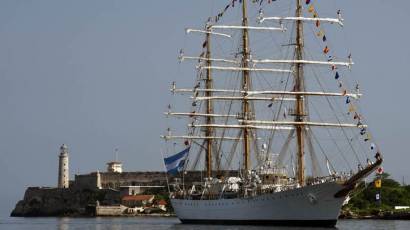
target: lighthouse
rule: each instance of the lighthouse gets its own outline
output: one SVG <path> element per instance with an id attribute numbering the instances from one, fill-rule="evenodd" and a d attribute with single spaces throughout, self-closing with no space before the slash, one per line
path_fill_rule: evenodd
<path id="1" fill-rule="evenodd" d="M 69 186 L 69 168 L 68 149 L 67 145 L 63 144 L 60 148 L 59 162 L 58 177 L 58 188 L 68 188 Z"/>

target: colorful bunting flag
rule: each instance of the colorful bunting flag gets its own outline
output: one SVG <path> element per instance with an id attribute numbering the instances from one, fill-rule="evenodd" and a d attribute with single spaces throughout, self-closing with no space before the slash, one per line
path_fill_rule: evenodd
<path id="1" fill-rule="evenodd" d="M 375 187 L 376 188 L 381 188 L 381 179 L 378 179 L 374 181 Z"/>
<path id="2" fill-rule="evenodd" d="M 376 195 L 375 199 L 377 199 L 375 200 L 379 202 L 381 198 L 380 193 L 377 192 Z"/>
<path id="3" fill-rule="evenodd" d="M 314 11 L 315 10 L 313 5 L 310 5 L 308 9 L 308 10 L 309 13 L 313 13 Z"/>
<path id="4" fill-rule="evenodd" d="M 353 104 L 350 104 L 349 109 L 350 114 L 351 113 L 356 111 L 356 110 Z"/>
<path id="5" fill-rule="evenodd" d="M 363 140 L 366 142 L 370 140 L 371 140 L 371 136 L 368 132 L 366 135 L 366 138 Z"/>
<path id="6" fill-rule="evenodd" d="M 364 136 L 362 135 L 366 134 L 366 128 L 362 128 L 360 131 L 360 135 Z"/>
<path id="7" fill-rule="evenodd" d="M 323 53 L 327 54 L 330 50 L 328 47 L 329 46 L 326 46 L 323 51 Z"/>
<path id="8" fill-rule="evenodd" d="M 335 78 L 336 80 L 340 78 L 340 76 L 338 72 L 336 70 Z"/>
<path id="9" fill-rule="evenodd" d="M 358 120 L 358 126 L 361 126 L 361 117 L 356 111 L 356 110 L 355 106 L 351 103 L 351 99 L 348 95 L 346 98 L 346 104 L 349 104 L 348 113 L 349 114 L 354 112 L 354 116 L 353 118 L 354 120 Z M 320 29 L 321 23 L 318 19 L 316 19 L 315 24 L 315 26 L 319 29 L 316 33 L 317 36 L 322 39 L 323 42 L 327 42 L 327 37 L 323 29 Z M 313 4 L 309 4 L 312 2 L 310 0 L 306 0 L 306 5 L 310 5 L 307 9 L 309 13 L 312 13 L 312 17 L 314 18 L 319 18 L 318 13 L 317 13 Z M 335 79 L 338 80 L 338 84 L 339 88 L 343 88 L 343 82 L 337 79 L 341 78 L 340 77 L 340 74 L 336 70 L 338 69 L 336 65 L 331 65 L 331 69 L 332 71 L 336 71 L 335 74 Z M 363 127 L 362 129 L 361 127 L 360 133 L 362 136 L 365 135 L 364 140 L 366 142 L 372 139 L 371 134 L 367 133 L 367 129 Z M 330 48 L 326 45 L 324 49 L 323 48 L 323 52 L 326 56 L 330 51 Z M 343 97 L 347 95 L 347 90 L 343 89 L 342 93 Z M 337 14 L 339 19 L 341 19 L 341 11 L 339 10 L 338 9 Z M 352 56 L 350 53 L 348 56 L 349 62 L 352 62 Z M 328 56 L 328 62 L 333 61 L 333 57 L 332 56 Z M 359 93 L 359 87 L 360 86 L 356 85 L 356 92 Z M 372 142 L 371 148 L 372 150 L 376 147 L 375 146 Z M 377 194 L 378 197 L 376 199 L 380 199 L 380 194 Z M 269 108 L 271 105 L 270 103 Z"/>

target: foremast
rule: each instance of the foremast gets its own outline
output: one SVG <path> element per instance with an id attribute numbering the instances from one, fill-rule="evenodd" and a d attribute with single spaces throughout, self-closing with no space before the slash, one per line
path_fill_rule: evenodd
<path id="1" fill-rule="evenodd" d="M 248 93 L 246 92 L 250 90 L 250 75 L 248 70 L 249 52 L 249 36 L 247 26 L 248 28 L 247 7 L 246 0 L 243 0 L 242 9 L 242 24 L 243 28 L 242 41 L 242 65 L 243 69 L 242 74 L 242 86 L 243 94 L 242 92 L 243 97 L 242 104 L 242 116 L 244 121 L 250 120 L 251 116 L 249 102 L 247 99 Z M 245 172 L 249 170 L 251 165 L 250 158 L 250 149 L 249 130 L 246 126 L 243 129 L 243 149 L 244 153 L 243 158 L 243 163 Z"/>
<path id="2" fill-rule="evenodd" d="M 206 139 L 206 160 L 205 158 L 206 166 L 206 174 L 208 178 L 212 177 L 212 139 Z M 206 66 L 210 67 L 212 65 L 211 56 L 211 37 L 210 30 L 211 32 L 210 26 L 208 23 L 206 26 L 206 31 L 209 33 L 206 33 Z M 208 90 L 204 93 L 206 97 L 212 97 L 212 92 L 213 84 L 211 71 L 213 71 L 209 68 L 208 67 L 206 71 L 205 88 Z M 207 100 L 206 105 L 206 115 L 213 114 L 213 107 L 212 100 Z M 213 135 L 213 131 L 212 127 L 206 127 L 205 136 L 209 137 Z M 213 117 L 211 116 L 206 116 L 206 124 L 209 124 L 208 125 L 213 123 Z"/>
<path id="3" fill-rule="evenodd" d="M 297 140 L 297 178 L 300 185 L 303 186 L 305 183 L 305 178 L 304 145 L 304 124 L 299 124 L 295 125 Z M 304 44 L 303 33 L 303 20 L 296 20 L 296 35 L 295 52 L 296 60 L 303 60 L 303 48 Z M 295 63 L 295 79 L 294 92 L 304 92 L 303 64 L 299 63 Z M 296 95 L 295 114 L 295 122 L 303 122 L 305 117 L 304 98 L 302 95 Z M 296 17 L 302 17 L 302 4 L 301 0 L 296 0 L 297 2 Z"/>

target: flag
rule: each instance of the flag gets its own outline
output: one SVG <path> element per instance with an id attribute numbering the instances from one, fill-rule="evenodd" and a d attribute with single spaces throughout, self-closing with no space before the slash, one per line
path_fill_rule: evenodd
<path id="1" fill-rule="evenodd" d="M 375 187 L 376 188 L 381 188 L 381 179 L 378 179 L 374 181 Z"/>
<path id="2" fill-rule="evenodd" d="M 188 155 L 190 148 L 190 146 L 187 147 L 187 148 L 180 152 L 176 154 L 166 158 L 164 158 L 164 162 L 168 173 L 175 175 L 176 174 L 182 170 L 185 164 L 186 159 Z"/>
<path id="3" fill-rule="evenodd" d="M 308 12 L 313 13 L 314 11 L 314 6 L 312 5 L 310 5 L 308 9 Z"/>
<path id="4" fill-rule="evenodd" d="M 349 113 L 355 112 L 356 110 L 353 104 L 350 104 L 349 109 Z"/>
<path id="5" fill-rule="evenodd" d="M 362 135 L 366 134 L 367 130 L 366 132 L 366 128 L 362 128 L 360 131 L 360 135 L 364 136 Z"/>
<path id="6" fill-rule="evenodd" d="M 366 142 L 370 140 L 371 140 L 371 136 L 368 132 L 366 135 L 366 138 L 363 140 Z"/>
<path id="7" fill-rule="evenodd" d="M 326 46 L 323 51 L 326 55 L 330 50 L 328 47 L 329 46 Z"/>
<path id="8" fill-rule="evenodd" d="M 336 72 L 335 77 L 335 79 L 339 79 L 340 76 L 338 72 Z"/>
<path id="9" fill-rule="evenodd" d="M 379 202 L 381 198 L 381 197 L 380 193 L 376 193 L 376 198 L 375 196 L 376 200 L 377 201 Z"/>

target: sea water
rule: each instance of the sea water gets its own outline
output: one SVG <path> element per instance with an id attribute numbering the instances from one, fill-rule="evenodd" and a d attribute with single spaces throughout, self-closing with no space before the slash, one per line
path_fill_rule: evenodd
<path id="1" fill-rule="evenodd" d="M 221 229 L 228 230 L 257 229 L 286 230 L 301 229 L 301 228 L 264 226 L 227 226 L 205 225 L 185 225 L 180 223 L 177 218 L 171 217 L 140 217 L 92 218 L 57 218 L 53 217 L 45 218 L 24 218 L 0 217 L 0 230 L 128 230 L 151 229 L 157 230 L 168 229 L 186 230 L 190 229 L 207 230 L 217 230 Z M 348 230 L 361 229 L 384 229 L 410 230 L 410 221 L 384 220 L 339 220 L 336 229 L 344 229 Z M 303 229 L 322 229 L 320 228 L 302 228 Z"/>

